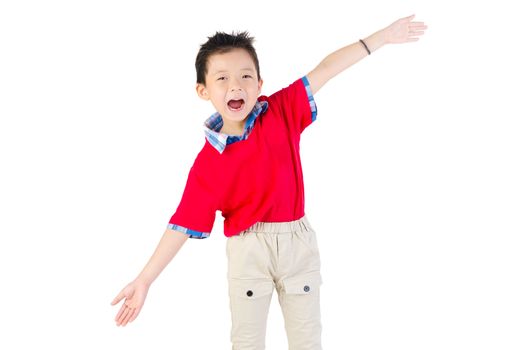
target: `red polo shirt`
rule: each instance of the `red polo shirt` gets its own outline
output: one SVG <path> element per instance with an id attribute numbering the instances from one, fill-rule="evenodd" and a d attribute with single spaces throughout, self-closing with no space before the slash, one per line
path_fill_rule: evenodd
<path id="1" fill-rule="evenodd" d="M 220 210 L 224 219 L 224 234 L 228 237 L 238 234 L 257 222 L 281 222 L 297 220 L 304 216 L 304 190 L 303 175 L 299 151 L 300 137 L 303 130 L 315 120 L 317 112 L 307 79 L 303 77 L 285 88 L 269 96 L 261 96 L 257 100 L 269 102 L 267 110 L 257 118 L 247 139 L 229 144 L 221 153 L 206 140 L 189 172 L 187 182 L 179 205 L 169 221 L 169 225 L 204 233 L 211 232 L 214 223 L 216 211 Z"/>

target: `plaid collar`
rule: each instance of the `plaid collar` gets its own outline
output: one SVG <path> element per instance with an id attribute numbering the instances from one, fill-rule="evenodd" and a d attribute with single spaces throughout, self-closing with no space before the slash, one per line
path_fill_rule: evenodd
<path id="1" fill-rule="evenodd" d="M 247 139 L 254 125 L 256 118 L 260 115 L 265 113 L 268 107 L 268 101 L 257 101 L 254 107 L 247 118 L 245 123 L 243 135 L 228 135 L 220 132 L 223 125 L 223 120 L 220 114 L 216 112 L 204 121 L 204 129 L 206 138 L 211 145 L 216 148 L 221 155 L 228 144 Z"/>

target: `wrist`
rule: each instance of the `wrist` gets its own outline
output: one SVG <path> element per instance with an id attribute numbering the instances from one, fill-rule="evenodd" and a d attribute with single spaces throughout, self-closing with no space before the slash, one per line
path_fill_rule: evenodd
<path id="1" fill-rule="evenodd" d="M 363 40 L 366 44 L 371 52 L 371 53 L 375 51 L 387 43 L 388 43 L 387 38 L 387 33 L 386 28 L 383 29 L 378 31 Z"/>
<path id="2" fill-rule="evenodd" d="M 140 284 L 146 288 L 148 289 L 152 283 L 153 281 L 153 279 L 149 278 L 148 277 L 141 274 L 135 279 L 135 283 Z"/>
<path id="3" fill-rule="evenodd" d="M 389 43 L 389 31 L 388 27 L 382 29 L 378 32 L 379 34 L 379 39 L 382 44 L 380 45 L 384 45 Z"/>

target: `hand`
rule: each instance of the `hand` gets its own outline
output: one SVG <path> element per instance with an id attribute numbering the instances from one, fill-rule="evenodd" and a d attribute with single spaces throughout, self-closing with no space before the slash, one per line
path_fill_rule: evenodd
<path id="1" fill-rule="evenodd" d="M 133 322 L 141 310 L 147 295 L 149 287 L 150 286 L 137 280 L 134 280 L 125 287 L 114 299 L 111 303 L 112 306 L 116 304 L 126 296 L 126 299 L 115 318 L 116 324 L 118 326 L 125 326 L 129 322 Z"/>
<path id="2" fill-rule="evenodd" d="M 413 42 L 418 41 L 419 38 L 415 36 L 423 35 L 426 28 L 428 27 L 422 22 L 411 22 L 415 15 L 414 14 L 410 16 L 402 18 L 396 21 L 384 29 L 385 35 L 386 43 L 402 43 Z"/>

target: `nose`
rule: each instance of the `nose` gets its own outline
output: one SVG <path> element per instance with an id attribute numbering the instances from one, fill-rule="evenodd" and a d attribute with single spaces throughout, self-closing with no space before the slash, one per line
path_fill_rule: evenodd
<path id="1" fill-rule="evenodd" d="M 239 91 L 243 89 L 241 89 L 241 85 L 238 80 L 238 79 L 232 79 L 231 82 L 230 91 Z"/>

